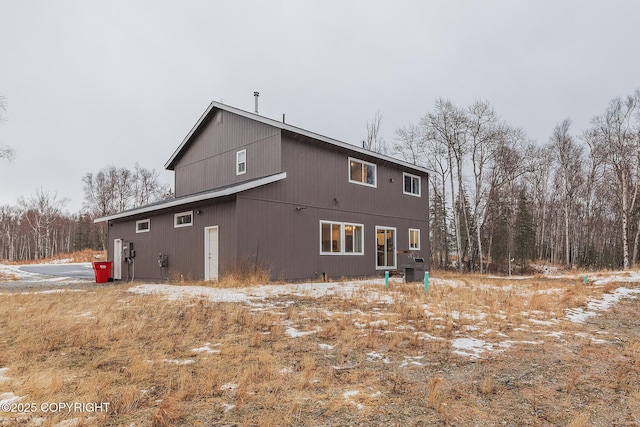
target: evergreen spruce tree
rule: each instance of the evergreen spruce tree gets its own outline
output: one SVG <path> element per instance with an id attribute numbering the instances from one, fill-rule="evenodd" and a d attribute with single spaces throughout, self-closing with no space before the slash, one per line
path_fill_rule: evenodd
<path id="1" fill-rule="evenodd" d="M 535 227 L 531 210 L 530 202 L 528 201 L 526 192 L 523 188 L 519 193 L 516 211 L 516 215 L 514 227 L 514 257 L 521 270 L 526 269 L 526 264 L 528 260 L 534 259 L 535 255 L 535 244 L 536 238 Z"/>

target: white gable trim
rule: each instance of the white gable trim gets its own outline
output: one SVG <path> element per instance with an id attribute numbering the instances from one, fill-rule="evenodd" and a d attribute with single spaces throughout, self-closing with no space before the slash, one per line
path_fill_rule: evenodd
<path id="1" fill-rule="evenodd" d="M 365 149 L 359 146 L 347 143 L 312 132 L 275 120 L 253 113 L 242 110 L 220 103 L 213 101 L 184 139 L 180 145 L 165 164 L 165 169 L 173 170 L 178 157 L 201 125 L 207 118 L 214 109 L 224 110 L 240 116 L 284 130 L 318 140 L 357 153 L 402 166 L 417 171 L 424 173 L 430 173 L 427 169 L 401 160 Z"/>

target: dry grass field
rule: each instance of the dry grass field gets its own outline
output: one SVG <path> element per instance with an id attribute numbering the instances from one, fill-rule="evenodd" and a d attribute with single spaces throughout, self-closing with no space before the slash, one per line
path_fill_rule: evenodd
<path id="1" fill-rule="evenodd" d="M 206 283 L 175 283 L 175 289 L 192 290 L 204 285 L 206 290 L 244 292 L 248 299 L 237 302 L 220 302 L 201 293 L 199 297 L 175 293 L 165 286 L 160 293 L 141 293 L 142 284 L 118 283 L 57 292 L 0 292 L 0 397 L 5 411 L 0 413 L 0 426 L 403 426 L 444 425 L 467 426 L 640 426 L 640 345 L 639 284 L 625 274 L 598 283 L 595 275 L 585 287 L 580 276 L 536 277 L 514 279 L 436 274 L 426 294 L 422 285 L 392 282 L 388 290 L 378 282 L 360 285 L 344 282 L 334 283 L 334 292 L 318 292 L 310 285 L 289 293 L 252 290 L 247 281 L 232 277 L 213 286 Z M 273 285 L 285 289 L 296 289 L 294 285 Z"/>
<path id="2" fill-rule="evenodd" d="M 106 259 L 107 255 L 106 251 L 99 251 L 88 249 L 83 250 L 70 253 L 61 253 L 49 258 L 44 258 L 37 260 L 37 263 L 61 263 L 59 262 L 73 263 L 90 262 L 102 259 Z M 2 263 L 11 265 L 30 264 L 35 261 L 30 260 L 12 261 L 6 260 L 2 260 Z"/>

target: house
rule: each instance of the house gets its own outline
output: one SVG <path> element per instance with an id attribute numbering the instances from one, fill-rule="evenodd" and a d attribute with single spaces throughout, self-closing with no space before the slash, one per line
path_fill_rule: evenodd
<path id="1" fill-rule="evenodd" d="M 175 198 L 100 218 L 95 222 L 108 222 L 108 258 L 113 261 L 113 279 L 141 278 L 156 279 L 181 276 L 199 280 L 215 280 L 242 264 L 268 268 L 272 278 L 289 280 L 330 277 L 365 277 L 399 269 L 399 253 L 429 260 L 428 195 L 427 170 L 411 164 L 271 119 L 213 101 L 166 163 L 165 168 L 174 172 Z"/>

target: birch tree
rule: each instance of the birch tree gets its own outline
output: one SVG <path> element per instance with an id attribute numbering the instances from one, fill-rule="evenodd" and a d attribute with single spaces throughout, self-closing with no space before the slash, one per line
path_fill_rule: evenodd
<path id="1" fill-rule="evenodd" d="M 556 187 L 560 195 L 564 218 L 564 245 L 565 249 L 564 258 L 565 267 L 569 268 L 572 266 L 571 251 L 573 246 L 571 237 L 572 235 L 571 230 L 575 228 L 576 223 L 575 212 L 576 199 L 579 188 L 584 182 L 582 166 L 583 162 L 583 148 L 579 146 L 569 132 L 571 124 L 571 120 L 567 118 L 560 123 L 554 128 L 550 141 L 550 146 L 557 167 L 556 172 L 557 185 Z"/>
<path id="2" fill-rule="evenodd" d="M 172 196 L 172 192 L 169 186 L 160 183 L 158 173 L 154 170 L 148 170 L 136 164 L 133 171 L 128 168 L 111 166 L 104 168 L 96 173 L 87 173 L 83 178 L 85 198 L 84 207 L 93 219 L 106 216 L 129 209 L 135 208 L 161 200 Z M 106 231 L 104 223 L 99 229 L 99 240 L 106 246 Z"/>
<path id="3" fill-rule="evenodd" d="M 484 272 L 482 238 L 482 222 L 486 211 L 487 189 L 485 174 L 490 162 L 494 157 L 497 145 L 498 127 L 498 117 L 488 101 L 477 101 L 467 110 L 468 124 L 468 136 L 470 147 L 471 163 L 473 175 L 473 190 L 472 199 L 473 207 L 472 214 L 476 232 L 475 238 L 479 256 L 479 269 L 480 273 Z"/>
<path id="4" fill-rule="evenodd" d="M 451 198 L 451 209 L 455 234 L 458 260 L 457 265 L 458 271 L 462 272 L 463 264 L 463 257 L 461 227 L 461 220 L 455 205 L 456 195 L 460 195 L 459 199 L 464 203 L 464 192 L 462 186 L 462 159 L 465 153 L 465 141 L 466 121 L 464 112 L 455 106 L 449 100 L 437 99 L 434 113 L 429 113 L 420 121 L 425 130 L 428 143 L 436 146 L 435 151 L 446 153 L 446 168 L 450 184 Z M 465 212 L 465 206 L 463 205 L 461 211 Z"/>
<path id="5" fill-rule="evenodd" d="M 638 100 L 639 96 L 637 90 L 634 95 L 623 98 L 617 97 L 610 102 L 604 114 L 594 118 L 588 136 L 598 147 L 597 151 L 602 157 L 602 161 L 609 170 L 613 179 L 614 188 L 620 200 L 619 211 L 621 222 L 623 268 L 627 270 L 630 266 L 629 245 L 630 217 L 636 203 L 638 192 L 638 179 L 640 164 L 639 152 L 640 148 L 639 133 L 637 120 Z"/>
<path id="6" fill-rule="evenodd" d="M 21 197 L 19 200 L 19 205 L 22 211 L 22 215 L 28 224 L 32 233 L 34 244 L 34 258 L 37 259 L 44 257 L 52 256 L 54 252 L 53 239 L 55 232 L 53 225 L 57 219 L 61 216 L 68 202 L 66 198 L 59 199 L 56 193 L 49 193 L 40 188 L 35 194 L 27 199 Z"/>

